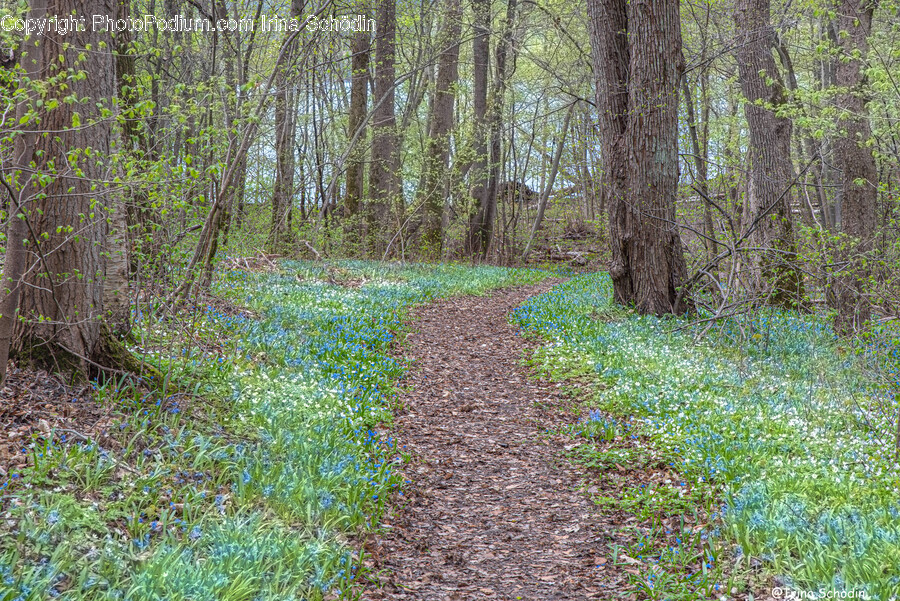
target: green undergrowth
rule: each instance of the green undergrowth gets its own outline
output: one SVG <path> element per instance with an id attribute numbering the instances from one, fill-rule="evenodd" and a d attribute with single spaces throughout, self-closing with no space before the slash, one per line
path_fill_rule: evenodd
<path id="1" fill-rule="evenodd" d="M 625 550 L 629 558 L 642 549 L 641 558 L 627 565 L 633 575 L 632 589 L 651 599 L 688 599 L 747 594 L 745 576 L 762 570 L 790 589 L 890 600 L 900 592 L 900 470 L 894 445 L 897 407 L 889 387 L 873 376 L 872 364 L 892 361 L 872 343 L 855 353 L 835 337 L 823 318 L 768 310 L 722 321 L 697 340 L 703 327 L 681 319 L 637 316 L 611 306 L 611 282 L 605 273 L 574 278 L 518 308 L 511 319 L 526 331 L 547 341 L 534 357 L 537 364 L 558 378 L 592 374 L 598 385 L 582 422 L 572 427 L 591 441 L 574 450 L 577 460 L 605 471 L 602 478 L 610 479 L 621 470 L 656 474 L 649 482 L 636 476 L 621 494 L 596 496 L 600 504 L 650 521 L 657 534 L 637 541 L 644 546 Z"/>
<path id="2" fill-rule="evenodd" d="M 277 273 L 228 272 L 219 275 L 216 293 L 232 303 L 196 307 L 189 324 L 176 327 L 135 315 L 144 326 L 137 339 L 166 377 L 153 393 L 112 380 L 100 386 L 89 402 L 116 408 L 120 417 L 96 440 L 61 431 L 22 444 L 34 463 L 3 485 L 0 533 L 0 601 L 22 601 L 52 598 L 80 600 L 255 601 L 314 600 L 348 595 L 362 559 L 354 549 L 353 538 L 376 525 L 386 500 L 401 484 L 392 468 L 400 455 L 390 439 L 379 438 L 374 427 L 388 419 L 393 386 L 405 369 L 390 354 L 410 307 L 441 296 L 482 293 L 497 287 L 536 282 L 547 276 L 544 272 L 483 267 L 391 265 L 347 261 L 330 265 L 285 261 Z M 194 390 L 173 392 L 168 380 L 195 382 Z"/>

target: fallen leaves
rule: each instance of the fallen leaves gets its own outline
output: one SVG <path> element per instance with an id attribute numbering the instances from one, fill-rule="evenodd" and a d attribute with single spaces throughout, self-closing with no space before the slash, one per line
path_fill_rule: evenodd
<path id="1" fill-rule="evenodd" d="M 507 313 L 531 295 L 548 289 L 546 284 L 498 292 L 489 297 L 461 297 L 421 308 L 404 352 L 415 364 L 404 383 L 408 389 L 401 395 L 393 435 L 413 461 L 403 469 L 409 482 L 394 500 L 386 518 L 393 527 L 378 533 L 374 547 L 379 549 L 363 597 L 367 599 L 587 599 L 611 598 L 623 577 L 614 569 L 598 570 L 598 552 L 606 550 L 610 526 L 598 527 L 602 517 L 581 490 L 582 478 L 575 467 L 557 460 L 571 440 L 559 435 L 548 441 L 543 433 L 560 425 L 570 417 L 556 409 L 569 406 L 561 386 L 534 377 L 520 362 L 526 343 L 507 322 Z"/>

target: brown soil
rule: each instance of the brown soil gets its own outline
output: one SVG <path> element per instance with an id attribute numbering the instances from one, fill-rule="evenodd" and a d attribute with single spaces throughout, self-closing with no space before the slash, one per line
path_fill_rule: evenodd
<path id="1" fill-rule="evenodd" d="M 25 467 L 32 464 L 31 444 L 37 438 L 49 438 L 52 432 L 61 440 L 77 440 L 88 437 L 101 438 L 115 417 L 116 412 L 93 401 L 91 386 L 68 386 L 57 377 L 46 372 L 20 369 L 12 361 L 8 368 L 7 378 L 0 390 L 0 484 L 11 478 L 14 485 L 16 475 Z"/>
<path id="2" fill-rule="evenodd" d="M 529 600 L 607 599 L 617 595 L 627 577 L 609 564 L 606 557 L 617 528 L 595 508 L 583 491 L 585 476 L 561 457 L 570 438 L 550 435 L 548 431 L 578 419 L 559 385 L 539 378 L 521 363 L 528 345 L 507 321 L 509 312 L 531 296 L 549 290 L 551 283 L 500 291 L 488 297 L 461 297 L 420 308 L 404 353 L 414 361 L 407 383 L 410 390 L 401 396 L 393 435 L 414 459 L 402 468 L 409 483 L 386 517 L 384 532 L 367 541 L 370 573 L 363 599 L 467 600 L 472 599 Z"/>

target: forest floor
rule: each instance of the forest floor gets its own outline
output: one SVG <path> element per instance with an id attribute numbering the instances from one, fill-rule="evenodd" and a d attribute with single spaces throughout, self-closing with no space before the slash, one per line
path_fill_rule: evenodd
<path id="1" fill-rule="evenodd" d="M 203 303 L 182 320 L 145 326 L 140 346 L 173 381 L 190 382 L 191 394 L 131 386 L 115 380 L 74 388 L 49 375 L 14 368 L 0 392 L 0 476 L 0 599 L 68 598 L 324 600 L 580 599 L 769 601 L 784 591 L 833 591 L 847 598 L 894 599 L 900 582 L 900 514 L 895 440 L 896 406 L 870 379 L 873 368 L 853 359 L 820 317 L 765 310 L 727 320 L 698 344 L 690 321 L 638 316 L 612 303 L 611 282 L 605 273 L 576 275 L 561 284 L 545 272 L 477 266 L 283 262 L 279 271 L 224 271 L 216 290 L 228 303 Z M 869 345 L 884 355 L 900 341 L 892 330 Z"/>
<path id="2" fill-rule="evenodd" d="M 502 290 L 483 297 L 457 297 L 421 307 L 402 351 L 413 363 L 398 402 L 393 433 L 397 444 L 412 460 L 401 468 L 406 477 L 405 494 L 386 516 L 382 532 L 367 541 L 370 572 L 365 599 L 527 599 L 531 600 L 609 598 L 622 588 L 626 576 L 606 558 L 620 524 L 601 514 L 583 491 L 587 487 L 584 470 L 562 458 L 571 438 L 552 434 L 578 418 L 577 403 L 556 383 L 540 378 L 522 363 L 529 344 L 508 321 L 508 313 L 531 296 L 548 291 L 555 282 L 544 283 Z"/>

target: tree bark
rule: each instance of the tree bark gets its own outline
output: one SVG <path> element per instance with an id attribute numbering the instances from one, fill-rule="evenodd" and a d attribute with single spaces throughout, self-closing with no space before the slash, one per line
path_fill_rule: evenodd
<path id="1" fill-rule="evenodd" d="M 776 111 L 786 103 L 785 89 L 774 59 L 775 33 L 770 21 L 770 0 L 738 0 L 733 16 L 738 34 L 736 55 L 739 67 L 739 76 L 750 139 L 748 155 L 750 173 L 745 224 L 755 228 L 749 239 L 755 250 L 751 259 L 754 292 L 763 296 L 772 304 L 794 307 L 800 300 L 803 288 L 802 275 L 794 264 L 796 251 L 791 210 L 793 195 L 793 171 L 791 154 L 792 126 L 790 119 L 777 115 Z"/>
<path id="2" fill-rule="evenodd" d="M 386 251 L 392 223 L 392 206 L 397 203 L 400 191 L 399 172 L 399 152 L 396 129 L 395 98 L 396 75 L 395 71 L 396 5 L 395 0 L 377 0 L 377 30 L 375 38 L 375 55 L 374 96 L 375 106 L 372 123 L 373 138 L 372 147 L 372 163 L 370 169 L 370 195 L 372 199 L 369 229 L 372 249 L 376 258 Z"/>
<path id="3" fill-rule="evenodd" d="M 689 308 L 677 290 L 687 276 L 680 238 L 675 221 L 675 202 L 678 180 L 678 87 L 683 68 L 678 0 L 588 0 L 588 9 L 603 164 L 602 182 L 608 208 L 612 259 L 610 269 L 616 302 L 634 306 L 638 312 L 648 314 L 683 313 Z"/>
<path id="4" fill-rule="evenodd" d="M 466 239 L 466 250 L 471 256 L 481 252 L 481 233 L 484 216 L 484 200 L 487 194 L 488 180 L 488 129 L 486 121 L 490 47 L 491 7 L 490 0 L 472 0 L 474 16 L 473 55 L 473 76 L 474 142 L 473 147 L 475 158 L 471 168 L 472 179 L 471 194 L 474 204 Z"/>
<path id="5" fill-rule="evenodd" d="M 32 165 L 38 137 L 33 123 L 25 123 L 26 131 L 17 136 L 14 145 L 12 178 L 4 176 L 10 195 L 9 215 L 6 236 L 6 253 L 0 293 L 4 294 L 0 306 L 0 386 L 5 381 L 9 356 L 22 286 L 22 279 L 29 257 L 24 243 L 28 235 L 27 211 L 34 197 L 38 192 L 38 183 L 32 179 Z M 20 85 L 27 85 L 40 79 L 43 65 L 43 46 L 41 37 L 33 33 L 24 43 L 20 51 L 19 64 L 29 80 Z M 40 95 L 35 88 L 21 99 L 16 109 L 16 123 L 20 123 L 34 107 L 33 103 Z M 47 17 L 47 0 L 32 0 L 28 18 L 41 19 Z"/>
<path id="6" fill-rule="evenodd" d="M 348 124 L 348 139 L 364 139 L 364 136 L 358 136 L 357 131 L 365 125 L 367 111 L 369 78 L 369 57 L 371 40 L 369 31 L 362 31 L 355 34 L 352 45 L 350 109 Z M 344 217 L 352 219 L 358 212 L 360 203 L 363 197 L 365 167 L 363 154 L 358 145 L 353 151 L 346 172 L 346 189 L 344 205 Z M 355 232 L 360 231 L 360 224 L 348 223 L 346 231 L 353 244 L 358 240 Z"/>
<path id="7" fill-rule="evenodd" d="M 41 72 L 47 74 L 45 108 L 49 98 L 59 101 L 56 108 L 40 110 L 41 128 L 55 134 L 38 139 L 35 156 L 37 170 L 47 180 L 28 213 L 31 236 L 26 247 L 25 291 L 20 303 L 20 313 L 24 320 L 16 323 L 14 351 L 16 357 L 32 365 L 54 371 L 79 373 L 84 376 L 100 367 L 108 367 L 109 330 L 102 327 L 105 314 L 104 291 L 119 285 L 107 282 L 109 262 L 104 251 L 109 230 L 110 196 L 105 183 L 111 180 L 109 155 L 112 151 L 116 82 L 111 34 L 88 27 L 83 31 L 73 31 L 62 37 L 54 28 L 44 33 L 42 43 L 55 51 L 43 53 Z M 50 0 L 48 15 L 91 14 L 116 15 L 115 0 Z M 86 77 L 59 77 L 60 73 L 85 71 Z M 68 103 L 64 98 L 87 99 Z"/>
<path id="8" fill-rule="evenodd" d="M 223 44 L 224 66 L 223 72 L 225 88 L 224 95 L 224 122 L 226 129 L 229 149 L 236 146 L 238 133 L 237 124 L 240 120 L 240 110 L 239 91 L 243 84 L 239 82 L 237 67 L 239 62 L 240 40 L 239 33 L 221 32 L 225 39 Z M 244 184 L 245 174 L 236 174 L 230 189 L 226 191 L 227 198 L 220 222 L 221 237 L 223 246 L 227 244 L 229 231 L 237 198 L 242 192 Z M 223 0 L 214 0 L 215 19 L 225 18 L 229 16 L 227 3 Z M 211 278 L 211 269 L 207 270 Z M 212 267 L 211 260 L 207 266 Z"/>
<path id="9" fill-rule="evenodd" d="M 444 18 L 445 22 L 443 33 L 439 42 L 440 54 L 424 161 L 424 173 L 419 193 L 422 205 L 422 238 L 423 256 L 437 260 L 441 255 L 443 236 L 442 226 L 450 151 L 450 135 L 454 125 L 455 86 L 458 80 L 458 65 L 460 44 L 462 8 L 460 0 L 445 0 Z"/>
<path id="10" fill-rule="evenodd" d="M 229 148 L 224 172 L 220 178 L 215 198 L 205 220 L 192 256 L 185 270 L 185 277 L 179 285 L 167 298 L 166 304 L 175 304 L 188 297 L 192 290 L 201 260 L 205 257 L 207 263 L 214 258 L 209 252 L 213 236 L 217 234 L 221 215 L 227 201 L 226 197 L 238 173 L 243 174 L 242 165 L 257 130 L 257 126 L 268 104 L 269 94 L 261 94 L 243 129 L 235 147 Z M 265 89 L 271 89 L 277 79 L 279 70 L 283 67 L 291 45 L 302 32 L 298 31 L 289 35 L 282 44 L 272 72 L 265 84 Z M 321 8 L 316 15 L 321 12 Z"/>
<path id="11" fill-rule="evenodd" d="M 292 236 L 290 230 L 290 214 L 293 203 L 295 160 L 294 148 L 296 139 L 295 126 L 295 116 L 296 112 L 294 86 L 293 43 L 287 49 L 284 65 L 280 67 L 276 81 L 275 114 L 275 134 L 276 174 L 273 192 L 271 220 L 267 246 L 272 253 L 284 252 L 292 244 Z M 300 17 L 306 0 L 291 0 L 291 17 L 296 19 Z M 292 36 L 289 31 L 285 36 L 285 43 Z"/>
<path id="12" fill-rule="evenodd" d="M 518 0 L 508 0 L 506 18 L 503 25 L 503 29 L 496 53 L 496 77 L 488 103 L 487 123 L 489 140 L 489 159 L 487 184 L 482 201 L 482 212 L 480 222 L 479 242 L 482 258 L 486 258 L 490 249 L 493 237 L 494 222 L 496 218 L 499 175 L 503 155 L 502 148 L 502 122 L 505 103 L 505 93 L 508 79 L 515 66 L 515 50 L 513 46 L 513 35 Z"/>
<path id="13" fill-rule="evenodd" d="M 865 64 L 874 11 L 878 0 L 841 0 L 838 5 L 836 24 L 842 57 L 836 64 L 837 104 L 839 110 L 838 135 L 835 141 L 835 156 L 842 174 L 841 230 L 844 237 L 842 248 L 847 265 L 834 280 L 829 298 L 831 306 L 838 311 L 836 325 L 838 330 L 847 333 L 855 330 L 870 318 L 870 307 L 865 297 L 866 280 L 870 273 L 866 256 L 874 247 L 878 177 L 876 164 L 871 147 L 867 145 L 872 136 L 867 106 Z"/>
<path id="14" fill-rule="evenodd" d="M 234 118 L 232 124 L 235 130 L 235 142 L 233 146 L 237 147 L 237 139 L 240 134 L 240 126 L 244 112 L 244 107 L 246 96 L 245 87 L 249 79 L 249 66 L 255 43 L 257 30 L 252 30 L 242 57 L 239 51 L 235 53 L 238 60 L 238 82 L 235 100 Z M 235 191 L 233 202 L 235 209 L 232 214 L 235 228 L 240 231 L 243 225 L 245 208 L 247 159 L 246 152 L 237 158 L 237 169 L 233 178 Z M 258 0 L 255 21 L 258 22 L 265 4 L 264 0 Z M 226 245 L 231 221 L 228 221 L 223 237 Z M 241 46 L 241 35 L 238 31 L 237 46 Z"/>
<path id="15" fill-rule="evenodd" d="M 809 226 L 822 226 L 816 216 L 814 207 L 808 196 L 808 174 L 817 170 L 821 170 L 822 162 L 819 149 L 821 145 L 812 138 L 810 130 L 805 130 L 802 135 L 796 137 L 795 144 L 798 158 L 801 163 L 812 162 L 816 166 L 807 170 L 802 188 L 799 193 L 802 197 L 800 203 L 804 208 L 803 213 Z M 785 72 L 785 81 L 788 90 L 792 95 L 798 93 L 799 87 L 792 59 L 783 38 L 779 36 L 777 40 L 777 51 L 783 68 Z M 825 211 L 826 203 L 820 177 L 816 177 L 813 183 L 816 193 L 816 198 L 819 204 L 823 222 L 825 222 Z"/>
<path id="16" fill-rule="evenodd" d="M 708 174 L 708 141 L 705 135 L 703 140 L 701 140 L 697 125 L 696 115 L 694 107 L 694 99 L 690 92 L 687 77 L 682 77 L 682 89 L 687 110 L 687 119 L 693 154 L 693 159 L 696 172 L 695 184 L 701 196 L 701 203 L 703 207 L 703 223 L 704 237 L 703 242 L 706 253 L 706 260 L 711 262 L 717 251 L 717 246 L 709 197 Z M 704 119 L 704 128 L 708 123 L 708 112 Z"/>

